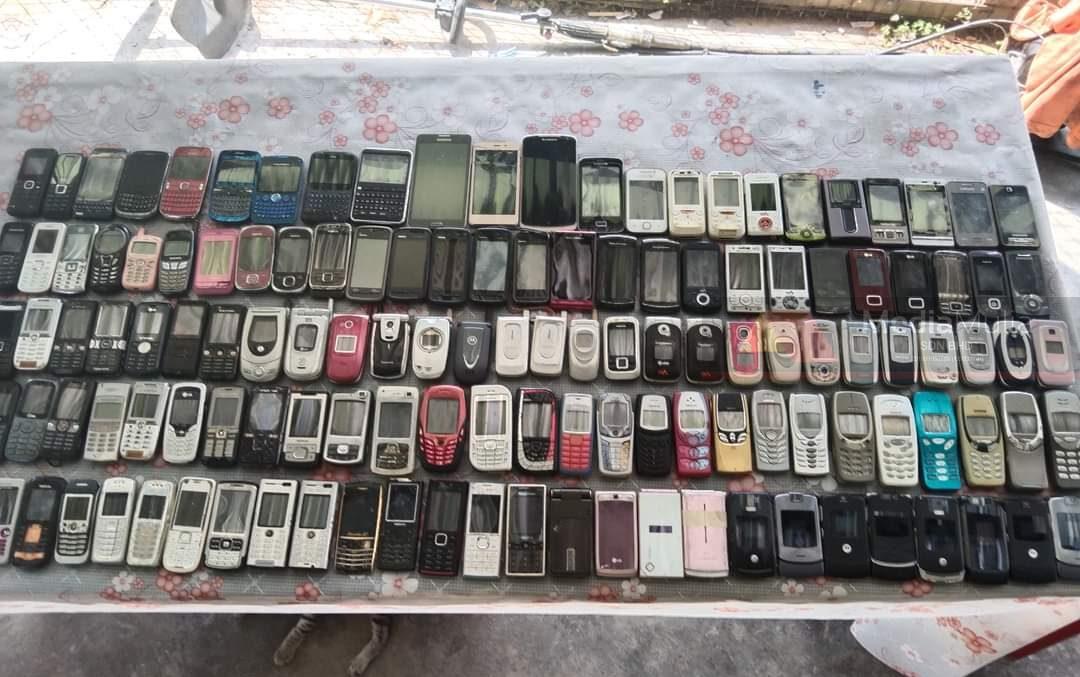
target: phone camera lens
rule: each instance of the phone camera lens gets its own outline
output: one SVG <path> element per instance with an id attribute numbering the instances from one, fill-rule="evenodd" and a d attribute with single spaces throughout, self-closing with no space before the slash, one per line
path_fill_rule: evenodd
<path id="1" fill-rule="evenodd" d="M 749 328 L 745 327 L 739 327 L 737 331 L 737 335 L 740 340 L 745 340 L 749 338 L 750 332 Z"/>

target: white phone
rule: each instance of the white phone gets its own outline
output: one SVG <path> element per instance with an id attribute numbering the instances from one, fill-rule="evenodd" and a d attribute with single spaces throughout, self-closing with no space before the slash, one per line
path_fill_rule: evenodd
<path id="1" fill-rule="evenodd" d="M 286 566 L 298 482 L 294 480 L 262 479 L 260 483 L 255 512 L 255 522 L 251 532 L 251 537 L 246 560 L 247 566 L 278 568 Z"/>
<path id="2" fill-rule="evenodd" d="M 126 460 L 144 461 L 149 460 L 155 455 L 160 437 L 169 398 L 169 384 L 162 382 L 135 382 L 131 388 L 131 394 L 120 443 L 120 456 Z"/>
<path id="3" fill-rule="evenodd" d="M 67 226 L 52 282 L 52 292 L 59 294 L 81 294 L 86 291 L 89 264 L 94 241 L 99 228 L 96 224 L 72 224 Z"/>
<path id="4" fill-rule="evenodd" d="M 174 504 L 175 485 L 170 480 L 152 479 L 143 481 L 134 513 L 127 550 L 127 565 L 138 567 L 156 567 L 160 562 L 166 534 L 166 525 L 171 521 Z"/>
<path id="5" fill-rule="evenodd" d="M 54 559 L 58 564 L 77 565 L 86 563 L 90 556 L 94 514 L 99 485 L 96 481 L 88 480 L 68 481 L 63 497 L 57 525 Z M 32 495 L 25 512 L 30 513 L 35 505 Z"/>
<path id="6" fill-rule="evenodd" d="M 763 245 L 745 244 L 730 244 L 725 246 L 725 266 L 727 273 L 727 312 L 732 313 L 762 313 L 766 311 L 765 292 L 765 273 L 764 250 Z"/>
<path id="7" fill-rule="evenodd" d="M 788 321 L 768 321 L 765 326 L 765 350 L 767 358 L 770 379 L 773 383 L 787 385 L 798 383 L 800 379 L 802 368 L 802 363 L 799 334 L 795 323 Z"/>
<path id="8" fill-rule="evenodd" d="M 892 394 L 880 394 L 873 397 L 873 412 L 878 469 L 881 485 L 893 487 L 914 487 L 919 484 L 918 459 L 913 407 L 908 397 Z"/>
<path id="9" fill-rule="evenodd" d="M 469 488 L 462 567 L 462 575 L 467 578 L 498 578 L 501 570 L 501 557 L 503 541 L 505 486 L 499 483 L 471 482 Z"/>
<path id="10" fill-rule="evenodd" d="M 56 267 L 64 241 L 66 227 L 63 223 L 39 222 L 34 226 L 30 240 L 25 252 L 17 285 L 18 292 L 28 294 L 40 294 L 47 293 L 52 285 Z"/>
<path id="11" fill-rule="evenodd" d="M 220 482 L 217 487 L 214 499 L 212 516 L 206 545 L 205 562 L 207 567 L 224 570 L 237 569 L 242 565 L 247 552 L 258 489 L 256 485 L 248 482 Z"/>
<path id="12" fill-rule="evenodd" d="M 841 355 L 839 333 L 835 322 L 830 320 L 815 319 L 803 321 L 800 329 L 806 379 L 810 384 L 818 386 L 830 386 L 838 383 L 841 376 Z"/>
<path id="13" fill-rule="evenodd" d="M 602 475 L 613 477 L 629 477 L 633 471 L 634 407 L 631 397 L 624 393 L 611 392 L 598 396 L 596 404 L 596 426 L 598 467 Z"/>
<path id="14" fill-rule="evenodd" d="M 6 564 L 10 559 L 13 543 L 13 536 L 20 513 L 21 503 L 26 481 L 21 478 L 0 478 L 0 564 Z"/>
<path id="15" fill-rule="evenodd" d="M 857 386 L 872 386 L 878 383 L 879 361 L 878 335 L 876 326 L 871 321 L 855 321 L 846 319 L 841 321 L 841 330 L 843 346 L 843 372 L 844 380 L 847 384 Z"/>
<path id="16" fill-rule="evenodd" d="M 956 338 L 951 325 L 943 322 L 922 321 L 918 325 L 918 331 L 922 381 L 925 385 L 941 387 L 945 387 L 957 384 L 959 379 L 957 356 Z"/>
<path id="17" fill-rule="evenodd" d="M 666 233 L 668 228 L 667 221 L 666 175 L 664 170 L 635 168 L 626 171 L 626 231 L 635 234 L 653 235 Z"/>
<path id="18" fill-rule="evenodd" d="M 792 313 L 805 314 L 810 312 L 810 291 L 807 272 L 805 247 L 800 245 L 767 245 L 767 255 L 769 290 L 769 309 L 776 313 Z"/>
<path id="19" fill-rule="evenodd" d="M 201 442 L 207 390 L 205 384 L 197 382 L 173 383 L 170 394 L 162 441 L 162 458 L 169 463 L 180 464 L 193 462 L 197 457 Z"/>
<path id="20" fill-rule="evenodd" d="M 286 337 L 286 328 L 289 312 L 287 308 L 262 306 L 249 307 L 245 316 L 240 353 L 240 376 L 248 381 L 260 383 L 275 381 L 281 373 L 281 363 L 285 351 Z"/>
<path id="21" fill-rule="evenodd" d="M 330 550 L 335 528 L 335 521 L 340 494 L 340 484 L 336 482 L 305 480 L 300 484 L 299 510 L 292 533 L 292 540 L 288 565 L 293 568 L 312 569 L 328 569 Z"/>
<path id="22" fill-rule="evenodd" d="M 448 317 L 424 317 L 415 319 L 411 355 L 412 370 L 417 379 L 432 380 L 441 378 L 445 372 L 449 355 L 451 323 Z"/>
<path id="23" fill-rule="evenodd" d="M 784 224 L 780 204 L 780 191 L 779 176 L 774 173 L 748 173 L 743 176 L 747 214 L 747 236 L 781 236 L 784 232 Z"/>
<path id="24" fill-rule="evenodd" d="M 110 477 L 102 483 L 97 508 L 91 552 L 91 561 L 96 564 L 120 564 L 125 560 L 136 499 L 137 482 L 133 479 L 122 477 Z"/>
<path id="25" fill-rule="evenodd" d="M 327 412 L 328 394 L 324 392 L 292 392 L 290 396 L 282 452 L 282 463 L 287 466 L 313 466 L 317 464 L 323 450 L 323 436 Z"/>
<path id="26" fill-rule="evenodd" d="M 700 171 L 689 169 L 679 169 L 668 172 L 669 220 L 669 232 L 672 237 L 700 237 L 706 235 L 706 216 L 704 179 Z"/>
<path id="27" fill-rule="evenodd" d="M 14 369 L 21 371 L 40 371 L 46 368 L 51 354 L 60 319 L 63 304 L 59 298 L 32 298 L 27 301 L 13 355 Z"/>
<path id="28" fill-rule="evenodd" d="M 996 377 L 996 365 L 991 330 L 987 323 L 975 321 L 962 321 L 955 324 L 961 376 L 965 384 L 972 386 L 983 386 L 992 384 Z"/>
<path id="29" fill-rule="evenodd" d="M 828 421 L 824 396 L 820 394 L 792 393 L 789 397 L 788 407 L 790 418 L 793 463 L 795 474 L 805 476 L 824 476 L 830 473 Z"/>
<path id="30" fill-rule="evenodd" d="M 348 465 L 363 463 L 371 404 L 371 393 L 367 390 L 357 390 L 350 392 L 336 392 L 331 394 L 329 420 L 324 443 L 323 458 L 328 463 Z"/>
<path id="31" fill-rule="evenodd" d="M 678 490 L 642 489 L 638 495 L 638 517 L 639 575 L 643 578 L 682 578 L 684 574 L 682 499 Z"/>
<path id="32" fill-rule="evenodd" d="M 185 477 L 179 481 L 177 492 L 176 505 L 166 536 L 162 558 L 162 567 L 168 571 L 179 574 L 192 573 L 197 569 L 203 554 L 216 482 L 209 478 Z"/>
<path id="33" fill-rule="evenodd" d="M 289 317 L 289 327 L 284 364 L 284 370 L 287 377 L 295 381 L 313 381 L 321 376 L 324 364 L 329 322 L 333 312 L 333 301 L 330 300 L 327 308 L 293 308 Z"/>
<path id="34" fill-rule="evenodd" d="M 785 472 L 790 469 L 788 423 L 788 417 L 783 393 L 772 390 L 759 389 L 754 391 L 752 398 L 752 413 L 751 418 L 756 466 L 759 471 L 776 472 Z"/>
<path id="35" fill-rule="evenodd" d="M 371 449 L 371 472 L 378 475 L 399 476 L 412 474 L 416 458 L 416 438 L 418 418 L 419 396 L 418 390 L 413 387 L 391 386 L 382 386 L 376 389 L 373 431 Z"/>
<path id="36" fill-rule="evenodd" d="M 119 382 L 99 382 L 96 388 L 90 416 L 86 430 L 83 458 L 88 461 L 111 462 L 118 460 L 121 438 L 132 384 Z"/>
<path id="37" fill-rule="evenodd" d="M 558 315 L 534 315 L 531 342 L 529 371 L 536 376 L 556 377 L 562 374 L 563 369 L 567 332 L 567 320 L 566 313 Z"/>
<path id="38" fill-rule="evenodd" d="M 721 240 L 738 240 L 746 235 L 746 213 L 743 196 L 744 192 L 742 175 L 735 171 L 713 171 L 708 174 L 706 185 L 708 202 L 708 212 L 707 225 L 709 238 Z"/>
<path id="39" fill-rule="evenodd" d="M 595 380 L 599 373 L 601 347 L 600 328 L 599 321 L 591 318 L 581 318 L 570 321 L 568 338 L 569 350 L 569 376 L 576 381 L 589 382 Z"/>
<path id="40" fill-rule="evenodd" d="M 524 376 L 528 371 L 529 355 L 529 339 L 530 331 L 529 314 L 527 310 L 520 315 L 503 315 L 496 318 L 495 355 L 495 368 L 496 374 L 502 377 L 513 378 Z"/>
<path id="41" fill-rule="evenodd" d="M 603 321 L 604 376 L 610 380 L 633 380 L 638 378 L 641 372 L 641 341 L 640 322 L 636 316 L 609 316 Z"/>
<path id="42" fill-rule="evenodd" d="M 470 388 L 469 459 L 474 469 L 481 472 L 499 472 L 511 470 L 513 466 L 512 424 L 513 406 L 512 394 L 509 389 L 501 385 L 477 385 Z"/>

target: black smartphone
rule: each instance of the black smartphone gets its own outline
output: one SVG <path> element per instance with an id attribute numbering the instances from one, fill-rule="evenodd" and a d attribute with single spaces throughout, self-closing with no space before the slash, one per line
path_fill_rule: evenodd
<path id="1" fill-rule="evenodd" d="M 680 246 L 676 241 L 659 238 L 650 238 L 642 241 L 640 247 L 641 260 L 640 269 L 640 298 L 642 310 L 649 313 L 665 313 L 677 311 L 680 307 Z"/>
<path id="2" fill-rule="evenodd" d="M 1012 293 L 1014 310 L 1017 316 L 1029 318 L 1041 318 L 1049 315 L 1048 296 L 1040 258 L 1038 252 L 1007 252 L 1006 258 L 1009 286 Z"/>
<path id="3" fill-rule="evenodd" d="M 630 235 L 609 234 L 597 236 L 596 275 L 596 305 L 602 309 L 613 310 L 633 310 L 637 302 L 639 253 L 638 248 L 638 238 Z"/>
<path id="4" fill-rule="evenodd" d="M 119 292 L 122 288 L 122 274 L 126 259 L 130 232 L 126 226 L 114 223 L 101 227 L 95 237 L 91 254 L 87 285 L 89 291 L 104 294 Z"/>
<path id="5" fill-rule="evenodd" d="M 311 265 L 313 233 L 310 228 L 302 226 L 291 226 L 282 228 L 278 231 L 271 279 L 271 287 L 275 292 L 290 294 L 300 293 L 307 288 Z"/>
<path id="6" fill-rule="evenodd" d="M 491 304 L 505 303 L 508 295 L 511 243 L 511 230 L 498 227 L 489 227 L 474 230 L 472 236 L 472 269 L 469 299 L 472 303 Z"/>
<path id="7" fill-rule="evenodd" d="M 852 300 L 847 261 L 847 250 L 842 248 L 821 247 L 808 249 L 809 267 L 814 312 L 823 315 L 846 315 L 851 312 Z"/>
<path id="8" fill-rule="evenodd" d="M 729 493 L 726 499 L 728 550 L 731 571 L 739 575 L 760 577 L 773 575 L 777 564 L 776 542 L 773 500 L 768 494 L 744 493 Z"/>
<path id="9" fill-rule="evenodd" d="M 471 136 L 461 134 L 419 134 L 416 138 L 411 191 L 409 198 L 408 223 L 412 226 L 465 226 L 467 218 Z"/>
<path id="10" fill-rule="evenodd" d="M 125 356 L 124 371 L 128 376 L 146 378 L 159 374 L 161 359 L 165 343 L 166 330 L 171 314 L 171 305 L 163 302 L 145 302 L 137 305 L 135 309 L 135 315 L 131 331 L 128 338 L 127 349 Z"/>
<path id="11" fill-rule="evenodd" d="M 206 302 L 192 301 L 181 301 L 175 306 L 161 366 L 161 373 L 166 376 L 191 378 L 197 376 L 203 335 L 209 306 Z"/>
<path id="12" fill-rule="evenodd" d="M 350 249 L 352 242 L 352 226 L 347 223 L 321 223 L 314 228 L 313 241 L 313 250 L 309 286 L 313 296 L 343 296 L 347 284 L 350 265 Z"/>
<path id="13" fill-rule="evenodd" d="M 579 228 L 600 233 L 615 233 L 621 231 L 625 228 L 623 183 L 623 163 L 620 159 L 605 157 L 587 157 L 579 160 L 579 187 L 580 203 Z"/>
<path id="14" fill-rule="evenodd" d="M 40 214 L 48 183 L 58 156 L 57 151 L 50 148 L 31 148 L 24 152 L 15 183 L 11 191 L 7 207 L 7 213 L 20 219 L 36 217 Z"/>
<path id="15" fill-rule="evenodd" d="M 247 308 L 243 305 L 223 304 L 215 304 L 209 308 L 209 317 L 202 347 L 198 373 L 201 380 L 231 381 L 236 378 L 238 369 L 241 338 Z"/>
<path id="16" fill-rule="evenodd" d="M 870 575 L 870 550 L 867 526 L 867 506 L 865 497 L 857 494 L 834 494 L 820 497 L 822 533 L 822 548 L 826 576 L 845 578 L 862 578 Z"/>
<path id="17" fill-rule="evenodd" d="M 457 576 L 460 567 L 469 483 L 464 481 L 440 480 L 429 480 L 428 485 L 420 547 L 419 573 L 432 576 Z"/>
<path id="18" fill-rule="evenodd" d="M 423 489 L 423 482 L 407 480 L 394 480 L 389 483 L 376 551 L 376 568 L 385 571 L 413 571 L 416 567 L 417 552 Z"/>
<path id="19" fill-rule="evenodd" d="M 431 246 L 431 229 L 411 226 L 396 229 L 392 236 L 386 296 L 389 300 L 413 302 L 424 300 L 427 294 L 428 268 Z"/>
<path id="20" fill-rule="evenodd" d="M 58 156 L 54 165 L 49 181 L 41 211 L 41 215 L 43 219 L 66 220 L 71 216 L 74 202 L 81 180 L 85 163 L 85 157 L 80 153 L 65 153 Z"/>
<path id="21" fill-rule="evenodd" d="M 21 330 L 25 307 L 23 303 L 5 303 L 0 304 L 0 379 L 11 379 L 15 372 L 13 360 L 14 352 Z"/>
<path id="22" fill-rule="evenodd" d="M 890 253 L 890 267 L 895 311 L 901 316 L 916 317 L 929 313 L 933 306 L 933 285 L 929 257 L 926 252 L 915 250 L 897 250 Z"/>
<path id="23" fill-rule="evenodd" d="M 1019 185 L 996 185 L 989 188 L 993 210 L 1002 246 L 1010 248 L 1038 248 L 1040 243 L 1035 215 L 1027 188 Z"/>
<path id="24" fill-rule="evenodd" d="M 24 222 L 9 222 L 4 224 L 0 239 L 0 292 L 11 293 L 16 291 L 24 259 L 33 230 L 35 224 Z"/>
<path id="25" fill-rule="evenodd" d="M 158 292 L 167 296 L 186 294 L 190 283 L 192 265 L 195 249 L 195 236 L 193 231 L 186 228 L 173 228 L 165 233 L 161 256 L 159 260 L 158 282 Z"/>
<path id="26" fill-rule="evenodd" d="M 57 331 L 47 366 L 52 374 L 63 376 L 69 376 L 83 374 L 87 352 L 99 304 L 93 300 L 69 299 L 63 305 Z"/>
<path id="27" fill-rule="evenodd" d="M 906 581 L 917 577 L 913 503 L 911 496 L 895 494 L 868 494 L 867 499 L 868 523 L 871 566 L 871 573 L 874 578 Z"/>
<path id="28" fill-rule="evenodd" d="M 170 154 L 162 151 L 137 151 L 127 155 L 117 187 L 115 202 L 115 212 L 118 217 L 136 220 L 141 220 L 149 218 L 157 213 L 166 173 L 169 165 Z"/>
<path id="29" fill-rule="evenodd" d="M 127 155 L 125 149 L 95 148 L 87 159 L 83 177 L 78 188 L 73 206 L 73 214 L 76 218 L 101 221 L 113 219 L 114 214 L 114 205 L 116 193 Z"/>
<path id="30" fill-rule="evenodd" d="M 518 230 L 513 233 L 514 269 L 512 300 L 516 305 L 542 305 L 548 303 L 550 296 L 550 236 L 546 232 L 531 230 Z"/>
<path id="31" fill-rule="evenodd" d="M 547 569 L 552 576 L 580 578 L 589 576 L 592 572 L 594 532 L 594 506 L 592 490 L 587 489 L 550 489 L 547 513 Z"/>
<path id="32" fill-rule="evenodd" d="M 387 279 L 388 264 L 393 230 L 384 226 L 355 226 L 353 230 L 353 238 L 349 276 L 346 288 L 346 297 L 352 301 L 372 303 L 380 302 L 384 298 Z"/>
<path id="33" fill-rule="evenodd" d="M 463 228 L 440 227 L 432 230 L 431 241 L 431 256 L 430 277 L 428 287 L 428 300 L 433 303 L 445 305 L 460 305 L 468 300 L 468 285 L 471 275 L 471 265 L 470 258 L 472 247 L 470 230 Z"/>
<path id="34" fill-rule="evenodd" d="M 707 240 L 686 241 L 682 245 L 682 306 L 688 313 L 709 314 L 718 312 L 727 304 L 724 289 L 723 254 L 719 245 Z"/>
<path id="35" fill-rule="evenodd" d="M 976 314 L 989 320 L 1004 319 L 1012 314 L 1012 296 L 1008 289 L 1007 274 L 1004 257 L 1000 252 L 989 250 L 976 250 L 968 254 L 971 267 Z"/>
<path id="36" fill-rule="evenodd" d="M 973 312 L 973 300 L 970 267 L 967 255 L 963 252 L 947 250 L 938 250 L 933 252 L 931 259 L 934 272 L 937 312 L 945 316 L 964 318 L 971 316 Z"/>
<path id="37" fill-rule="evenodd" d="M 593 305 L 595 245 L 595 236 L 591 233 L 556 233 L 552 235 L 551 260 L 551 288 L 550 305 L 555 310 L 585 311 L 592 309 Z"/>
<path id="38" fill-rule="evenodd" d="M 521 225 L 529 227 L 554 228 L 572 227 L 576 224 L 578 209 L 577 189 L 578 181 L 576 140 L 573 136 L 554 135 L 533 135 L 524 137 L 522 144 L 522 198 Z"/>
<path id="39" fill-rule="evenodd" d="M 132 303 L 125 301 L 103 302 L 99 305 L 86 359 L 85 370 L 87 374 L 108 375 L 115 375 L 120 373 L 127 346 L 127 339 L 132 317 Z"/>
<path id="40" fill-rule="evenodd" d="M 352 153 L 333 151 L 320 151 L 312 154 L 310 158 L 301 214 L 301 220 L 310 225 L 331 222 L 344 222 L 349 220 L 358 167 L 357 157 Z"/>

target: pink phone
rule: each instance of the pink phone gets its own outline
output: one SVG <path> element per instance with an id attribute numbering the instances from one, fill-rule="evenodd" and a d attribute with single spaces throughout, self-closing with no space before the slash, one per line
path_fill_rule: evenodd
<path id="1" fill-rule="evenodd" d="M 250 225 L 241 228 L 238 237 L 235 271 L 235 286 L 238 291 L 255 292 L 263 291 L 270 288 L 276 237 L 276 229 L 267 225 Z"/>
<path id="2" fill-rule="evenodd" d="M 122 280 L 122 287 L 129 291 L 153 291 L 156 285 L 159 259 L 162 250 L 163 242 L 162 238 L 154 235 L 147 234 L 144 228 L 140 228 L 136 234 L 129 240 Z"/>
<path id="3" fill-rule="evenodd" d="M 682 510 L 684 562 L 686 576 L 699 577 L 726 577 L 729 571 L 727 545 L 726 493 L 721 491 L 705 490 L 682 490 Z"/>
<path id="4" fill-rule="evenodd" d="M 604 577 L 627 577 L 637 574 L 637 552 L 638 548 L 637 517 L 637 502 L 635 493 L 620 491 L 597 491 L 595 498 L 596 575 Z"/>
<path id="5" fill-rule="evenodd" d="M 198 246 L 193 292 L 198 295 L 227 295 L 234 291 L 234 271 L 238 240 L 238 229 L 211 229 L 200 230 L 198 237 Z"/>
<path id="6" fill-rule="evenodd" d="M 348 385 L 358 383 L 362 376 L 368 332 L 369 318 L 366 314 L 335 314 L 330 322 L 325 362 L 325 375 L 333 383 Z"/>

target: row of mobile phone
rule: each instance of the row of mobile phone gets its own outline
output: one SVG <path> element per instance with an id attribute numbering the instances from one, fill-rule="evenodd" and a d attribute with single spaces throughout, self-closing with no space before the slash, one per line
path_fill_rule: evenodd
<path id="1" fill-rule="evenodd" d="M 826 240 L 938 247 L 1038 247 L 1035 213 L 1025 186 L 988 186 L 979 182 L 902 182 L 897 179 L 820 178 L 814 173 L 771 174 L 635 168 L 624 173 L 622 160 L 611 157 L 578 157 L 575 137 L 553 135 L 527 136 L 520 142 L 473 143 L 467 134 L 422 134 L 417 137 L 415 151 L 365 148 L 358 157 L 348 152 L 323 151 L 312 154 L 305 183 L 302 158 L 291 156 L 262 157 L 254 151 L 222 151 L 211 181 L 212 150 L 182 146 L 171 157 L 165 152 L 97 148 L 87 157 L 40 147 L 25 151 L 7 212 L 25 218 L 145 219 L 159 213 L 166 218 L 191 219 L 199 215 L 209 183 L 208 217 L 223 223 L 294 224 L 298 216 L 308 224 L 336 221 L 416 226 L 517 225 L 657 235 L 735 239 L 745 236 L 780 236 L 805 243 Z"/>

